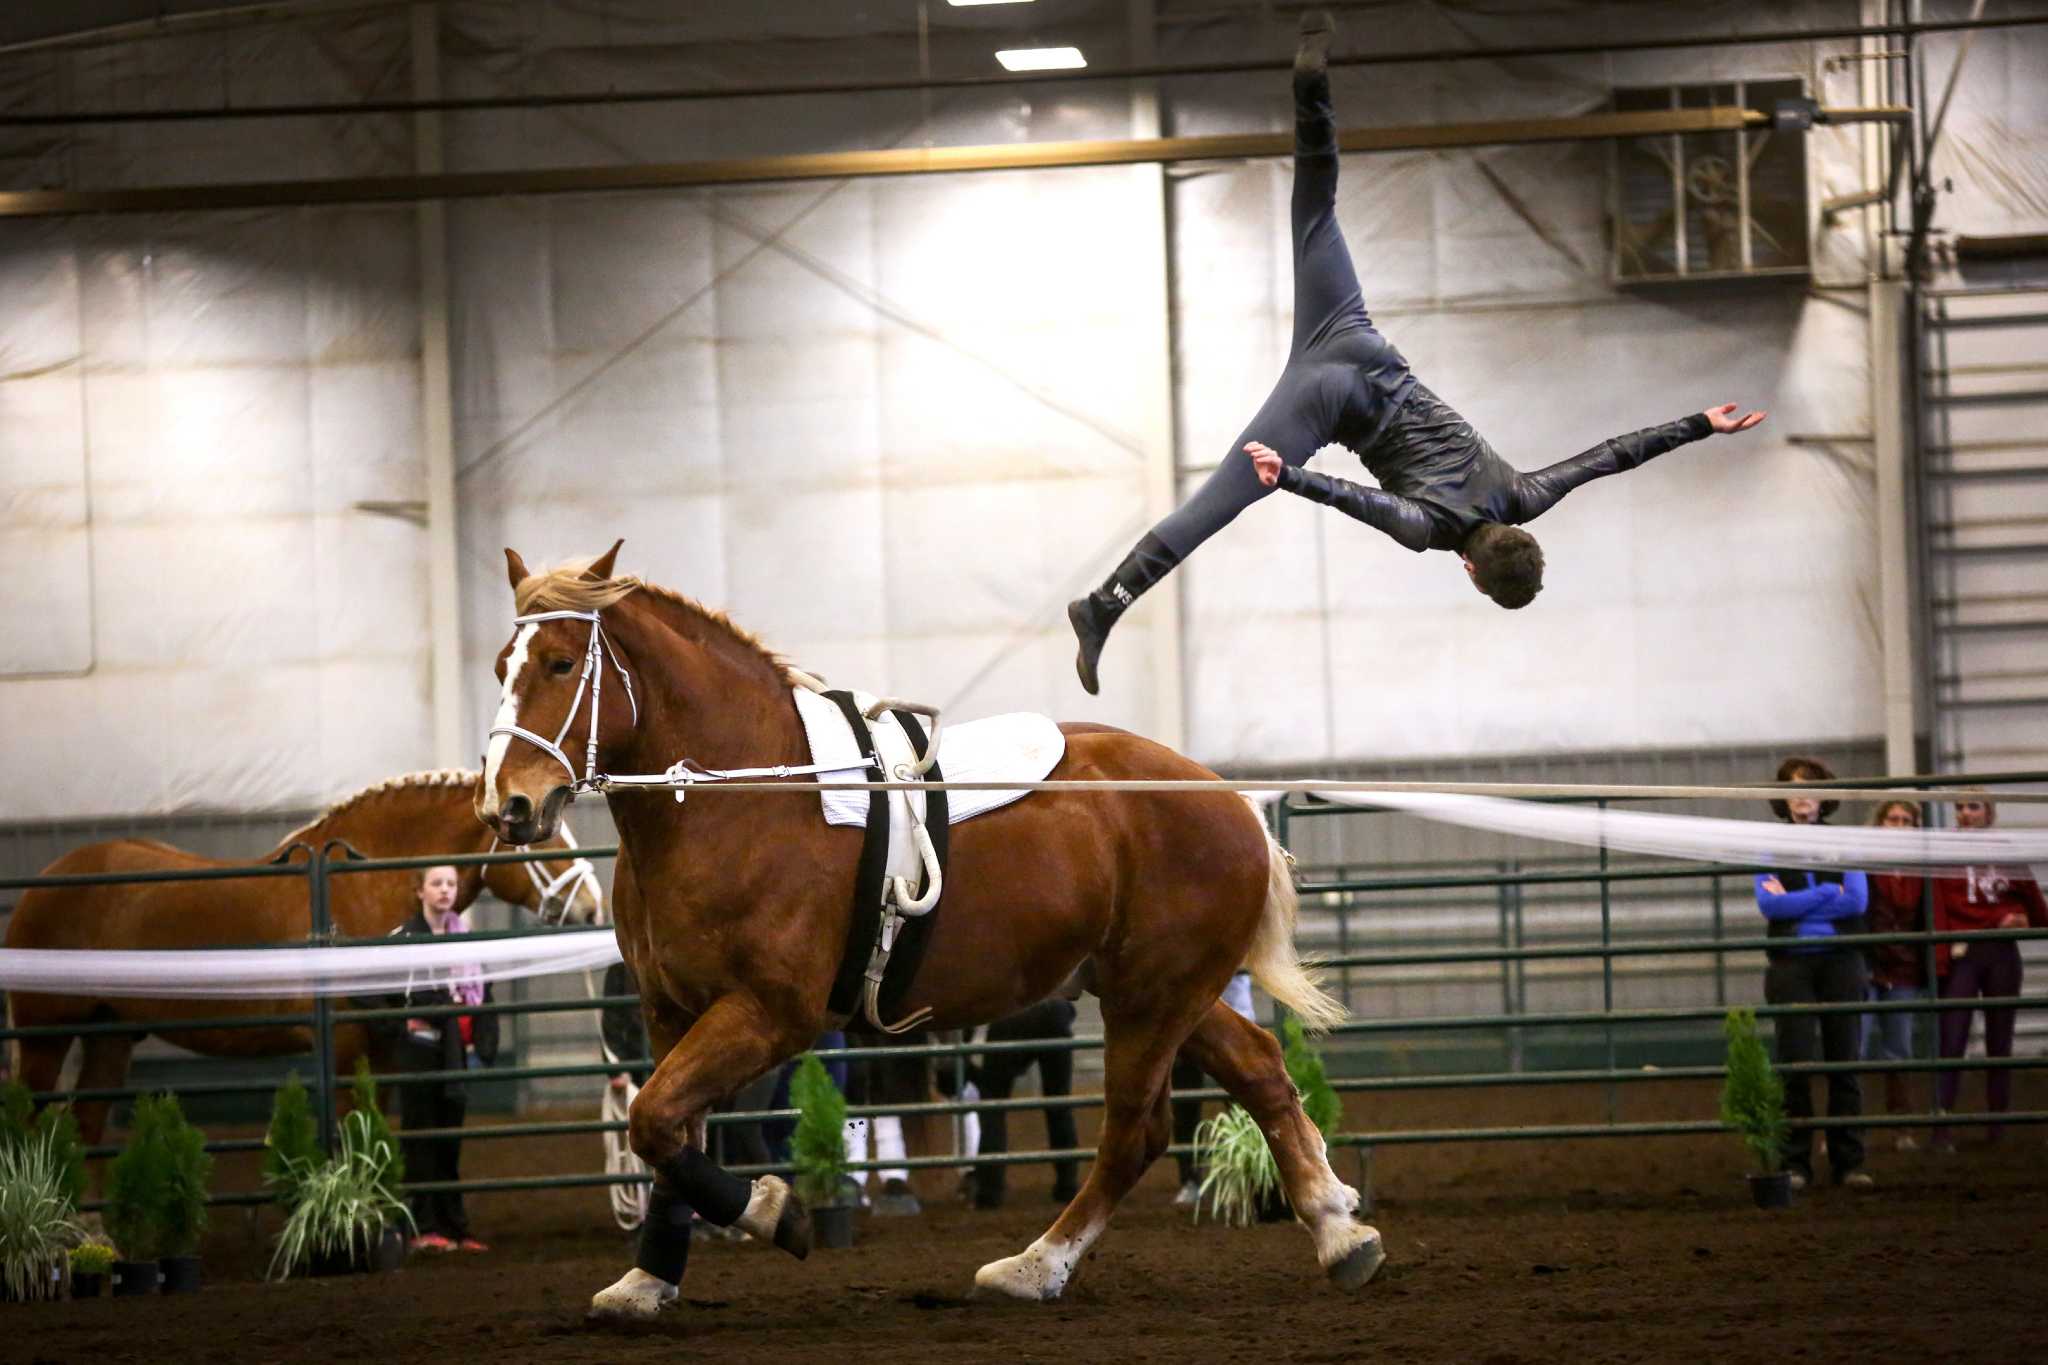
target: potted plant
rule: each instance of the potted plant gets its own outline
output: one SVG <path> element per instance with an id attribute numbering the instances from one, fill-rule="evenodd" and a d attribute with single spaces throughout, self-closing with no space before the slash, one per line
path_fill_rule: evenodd
<path id="1" fill-rule="evenodd" d="M 160 1211 L 172 1178 L 170 1149 L 163 1138 L 163 1112 L 158 1096 L 144 1096 L 137 1100 L 125 1147 L 108 1166 L 104 1224 L 120 1254 L 112 1267 L 112 1290 L 115 1296 L 145 1295 L 156 1291 L 161 1275 L 159 1263 L 164 1244 L 164 1221 Z"/>
<path id="2" fill-rule="evenodd" d="M 844 1134 L 847 1103 L 817 1056 L 808 1052 L 799 1062 L 790 1082 L 790 1101 L 799 1113 L 790 1144 L 797 1196 L 809 1208 L 816 1245 L 828 1248 L 845 1248 L 852 1244 L 855 1204 L 845 1199 L 842 1186 L 847 1174 Z"/>
<path id="3" fill-rule="evenodd" d="M 11 1081 L 0 1086 L 0 1146 L 24 1143 L 39 1136 L 46 1136 L 52 1145 L 52 1159 L 57 1163 L 59 1187 L 68 1210 L 75 1213 L 86 1191 L 85 1154 L 75 1116 L 69 1104 L 47 1105 L 39 1115 L 35 1113 L 32 1092 L 21 1082 Z"/>
<path id="4" fill-rule="evenodd" d="M 1720 1102 L 1721 1119 L 1735 1131 L 1751 1154 L 1760 1172 L 1747 1176 L 1754 1201 L 1759 1208 L 1785 1208 L 1791 1203 L 1790 1173 L 1780 1168 L 1787 1131 L 1782 1081 L 1773 1068 L 1751 1009 L 1729 1010 L 1723 1027 L 1727 1045 L 1725 1080 Z"/>
<path id="5" fill-rule="evenodd" d="M 42 1132 L 0 1143 L 0 1296 L 17 1301 L 57 1298 L 67 1247 L 83 1237 L 67 1190 L 65 1166 L 54 1133 Z"/>
<path id="6" fill-rule="evenodd" d="M 162 1237 L 159 1255 L 163 1293 L 196 1292 L 201 1286 L 200 1240 L 208 1223 L 206 1199 L 213 1158 L 204 1151 L 204 1134 L 186 1120 L 174 1095 L 159 1096 L 158 1135 L 164 1150 L 164 1181 L 156 1210 Z"/>
<path id="7" fill-rule="evenodd" d="M 355 1067 L 352 1087 L 354 1112 L 364 1114 L 366 1145 L 379 1161 L 379 1182 L 394 1193 L 402 1186 L 405 1176 L 403 1148 L 392 1132 L 381 1103 L 376 1080 L 367 1058 L 358 1057 Z M 370 1269 L 386 1271 L 402 1268 L 406 1257 L 407 1233 L 395 1220 L 387 1223 L 373 1252 Z"/>
<path id="8" fill-rule="evenodd" d="M 1198 1221 L 1203 1203 L 1208 1202 L 1212 1215 L 1231 1226 L 1248 1226 L 1259 1218 L 1262 1206 L 1278 1194 L 1280 1185 L 1278 1168 L 1257 1122 L 1241 1106 L 1233 1105 L 1198 1126 L 1193 1142 L 1196 1165 L 1204 1171 L 1194 1212 Z"/>
<path id="9" fill-rule="evenodd" d="M 74 1299 L 98 1298 L 110 1273 L 116 1257 L 115 1249 L 104 1241 L 90 1240 L 73 1247 L 69 1252 L 71 1295 Z"/>
<path id="10" fill-rule="evenodd" d="M 347 1115 L 339 1128 L 338 1150 L 331 1159 L 317 1162 L 293 1156 L 288 1177 L 296 1195 L 269 1268 L 271 1278 L 283 1279 L 300 1267 L 318 1276 L 371 1268 L 388 1231 L 412 1228 L 412 1216 L 387 1180 L 398 1161 L 395 1143 L 387 1135 L 380 1137 L 368 1111 L 359 1108 Z"/>
<path id="11" fill-rule="evenodd" d="M 324 1159 L 308 1093 L 296 1071 L 292 1071 L 274 1096 L 272 1113 L 265 1138 L 261 1178 L 277 1202 L 288 1210 L 298 1203 L 298 1183 L 304 1173 L 316 1168 Z"/>

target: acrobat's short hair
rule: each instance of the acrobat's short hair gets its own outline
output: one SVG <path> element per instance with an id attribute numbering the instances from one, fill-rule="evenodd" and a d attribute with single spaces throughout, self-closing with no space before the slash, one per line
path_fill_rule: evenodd
<path id="1" fill-rule="evenodd" d="M 1504 608 L 1517 609 L 1529 604 L 1541 590 L 1545 556 L 1534 536 L 1522 529 L 1488 522 L 1469 535 L 1462 552 L 1473 566 L 1475 581 L 1483 592 Z"/>

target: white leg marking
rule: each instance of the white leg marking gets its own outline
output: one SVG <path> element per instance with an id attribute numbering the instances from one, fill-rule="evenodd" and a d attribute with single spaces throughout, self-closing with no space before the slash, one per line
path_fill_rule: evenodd
<path id="1" fill-rule="evenodd" d="M 754 1178 L 748 1204 L 734 1226 L 765 1243 L 773 1243 L 777 1224 L 791 1193 L 788 1185 L 778 1177 L 770 1175 Z"/>
<path id="2" fill-rule="evenodd" d="M 1297 1218 L 1309 1228 L 1316 1250 L 1318 1261 L 1330 1278 L 1342 1288 L 1354 1289 L 1362 1286 L 1376 1273 L 1385 1258 L 1377 1230 L 1354 1219 L 1361 1198 L 1356 1190 L 1342 1183 L 1329 1168 L 1326 1157 L 1321 1160 L 1322 1167 L 1305 1207 L 1297 1207 Z"/>
<path id="3" fill-rule="evenodd" d="M 635 1266 L 614 1284 L 593 1297 L 588 1316 L 596 1321 L 637 1322 L 651 1320 L 666 1306 L 678 1300 L 679 1288 Z"/>
<path id="4" fill-rule="evenodd" d="M 518 684 L 527 660 L 530 641 L 539 628 L 538 622 L 520 627 L 507 660 L 500 707 L 493 722 L 494 727 L 517 725 L 519 710 Z M 513 738 L 509 733 L 490 736 L 487 752 L 483 789 L 494 814 L 498 806 L 497 781 L 502 764 Z"/>
<path id="5" fill-rule="evenodd" d="M 1081 1259 L 1100 1235 L 1104 1225 L 1098 1222 L 1087 1226 L 1073 1241 L 1054 1241 L 1048 1233 L 1020 1254 L 987 1264 L 976 1273 L 976 1289 L 1028 1301 L 1052 1301 L 1060 1296 Z"/>

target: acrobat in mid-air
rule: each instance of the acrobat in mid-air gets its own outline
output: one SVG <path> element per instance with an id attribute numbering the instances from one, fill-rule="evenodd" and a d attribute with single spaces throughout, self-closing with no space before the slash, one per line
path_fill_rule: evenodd
<path id="1" fill-rule="evenodd" d="M 1370 321 L 1335 212 L 1338 151 L 1326 64 L 1334 27 L 1326 11 L 1304 13 L 1293 77 L 1296 117 L 1292 218 L 1295 294 L 1291 350 L 1277 385 L 1222 464 L 1189 499 L 1147 533 L 1099 588 L 1069 604 L 1068 616 L 1078 638 L 1077 671 L 1088 693 L 1098 692 L 1097 662 L 1113 624 L 1135 600 L 1247 507 L 1277 488 L 1323 503 L 1382 531 L 1408 549 L 1457 551 L 1477 589 L 1507 609 L 1526 606 L 1541 589 L 1543 557 L 1535 538 L 1521 528 L 1586 481 L 1635 468 L 1662 453 L 1714 433 L 1744 432 L 1765 417 L 1727 404 L 1616 438 L 1540 471 L 1524 474 L 1507 463 L 1461 416 L 1415 379 L 1406 361 Z M 1378 488 L 1308 471 L 1303 467 L 1321 446 L 1335 442 L 1359 454 Z"/>

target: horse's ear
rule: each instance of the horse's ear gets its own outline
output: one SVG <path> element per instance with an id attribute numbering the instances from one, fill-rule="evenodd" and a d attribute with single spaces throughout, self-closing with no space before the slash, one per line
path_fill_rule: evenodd
<path id="1" fill-rule="evenodd" d="M 603 581 L 611 578 L 616 557 L 623 544 L 623 538 L 615 541 L 610 549 L 591 563 L 585 570 L 583 576 L 591 581 Z"/>
<path id="2" fill-rule="evenodd" d="M 506 546 L 505 553 L 510 585 L 516 591 L 519 586 L 530 574 L 522 558 L 516 550 Z"/>

